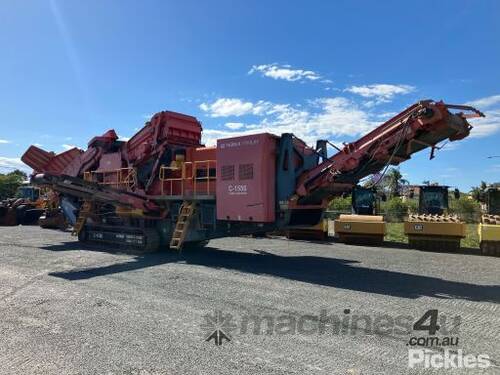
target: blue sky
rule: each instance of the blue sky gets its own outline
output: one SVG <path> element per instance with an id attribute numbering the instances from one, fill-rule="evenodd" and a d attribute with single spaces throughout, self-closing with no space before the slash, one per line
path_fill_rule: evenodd
<path id="1" fill-rule="evenodd" d="M 122 137 L 130 137 L 155 112 L 167 109 L 194 115 L 203 123 L 206 142 L 240 133 L 266 131 L 277 133 L 292 131 L 310 143 L 317 138 L 327 138 L 334 142 L 351 141 L 388 117 L 420 99 L 430 98 L 460 104 L 472 102 L 489 117 L 476 123 L 471 138 L 444 148 L 433 161 L 428 161 L 428 153 L 419 154 L 401 166 L 402 171 L 413 184 L 430 180 L 466 189 L 482 180 L 500 182 L 500 158 L 486 158 L 500 152 L 500 1 L 421 1 L 417 4 L 395 1 L 211 1 L 108 1 L 36 0 L 24 2 L 4 2 L 0 9 L 0 166 L 14 167 L 20 164 L 19 157 L 31 143 L 58 152 L 72 145 L 84 147 L 90 138 L 113 127 Z"/>

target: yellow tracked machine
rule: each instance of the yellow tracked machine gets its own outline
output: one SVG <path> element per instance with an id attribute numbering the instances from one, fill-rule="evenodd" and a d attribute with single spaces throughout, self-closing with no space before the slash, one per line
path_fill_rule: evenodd
<path id="1" fill-rule="evenodd" d="M 500 256 L 500 186 L 493 186 L 495 187 L 490 187 L 486 190 L 485 195 L 486 213 L 482 215 L 481 222 L 479 226 L 479 231 L 480 247 L 482 255 L 489 255 Z"/>
<path id="2" fill-rule="evenodd" d="M 461 239 L 466 237 L 466 224 L 457 215 L 450 215 L 446 213 L 448 206 L 448 186 L 419 186 L 419 203 L 418 214 L 410 214 L 408 218 L 404 223 L 404 230 L 405 234 L 408 238 L 409 246 L 420 250 L 437 251 L 456 251 L 460 249 L 460 245 Z M 459 193 L 456 189 L 454 197 L 459 198 Z"/>
<path id="3" fill-rule="evenodd" d="M 334 222 L 334 227 L 335 235 L 339 241 L 347 243 L 366 244 L 382 244 L 386 231 L 386 225 L 383 216 L 376 215 L 378 199 L 374 188 L 367 188 L 356 186 L 352 191 L 352 208 L 353 214 L 349 215 L 341 215 Z"/>

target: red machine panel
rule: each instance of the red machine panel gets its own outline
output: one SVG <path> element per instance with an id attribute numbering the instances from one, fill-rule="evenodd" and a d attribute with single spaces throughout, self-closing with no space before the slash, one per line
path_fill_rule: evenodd
<path id="1" fill-rule="evenodd" d="M 264 222 L 275 222 L 275 201 L 276 137 L 270 134 L 265 133 L 260 134 L 217 140 L 217 187 L 216 191 L 217 211 L 217 220 Z"/>
<path id="2" fill-rule="evenodd" d="M 58 154 L 45 151 L 35 146 L 30 146 L 21 158 L 24 163 L 33 168 L 34 172 L 48 172 L 58 174 L 62 172 L 72 161 L 84 152 L 76 147 Z"/>
<path id="3" fill-rule="evenodd" d="M 200 146 L 201 134 L 202 129 L 201 125 L 195 117 L 190 116 L 168 111 L 163 111 L 154 115 L 139 132 L 134 135 L 127 143 L 127 148 L 129 160 L 137 160 L 152 152 L 161 143 L 167 141 L 171 145 L 194 146 Z"/>
<path id="4" fill-rule="evenodd" d="M 102 155 L 101 159 L 99 161 L 99 166 L 97 170 L 101 172 L 106 171 L 113 171 L 122 168 L 122 159 L 121 152 L 113 152 L 115 153 L 110 153 Z"/>

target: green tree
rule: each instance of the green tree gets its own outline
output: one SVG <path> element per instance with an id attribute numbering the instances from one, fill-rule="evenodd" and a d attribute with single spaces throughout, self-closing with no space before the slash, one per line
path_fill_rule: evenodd
<path id="1" fill-rule="evenodd" d="M 15 171 L 5 174 L 0 174 L 0 199 L 11 198 L 15 196 L 17 190 L 22 183 L 27 177 L 25 173 L 16 169 Z"/>
<path id="2" fill-rule="evenodd" d="M 417 213 L 418 211 L 418 201 L 414 198 L 412 199 L 406 199 L 405 202 L 407 206 L 409 214 L 410 213 Z"/>
<path id="3" fill-rule="evenodd" d="M 393 197 L 387 201 L 383 206 L 383 210 L 385 211 L 386 219 L 389 221 L 402 221 L 407 214 L 409 208 L 407 203 L 400 197 Z"/>
<path id="4" fill-rule="evenodd" d="M 472 188 L 470 192 L 471 195 L 473 199 L 477 201 L 481 201 L 483 199 L 483 195 L 488 185 L 485 181 L 481 181 L 480 185 Z"/>
<path id="5" fill-rule="evenodd" d="M 469 198 L 468 196 L 463 195 L 458 199 L 454 199 L 450 201 L 449 212 L 457 215 L 467 222 L 476 222 L 479 220 L 481 212 L 480 204 L 477 200 Z"/>
<path id="6" fill-rule="evenodd" d="M 394 197 L 399 195 L 400 190 L 402 186 L 408 184 L 408 180 L 404 179 L 399 169 L 400 168 L 391 168 L 387 173 L 384 178 L 384 183 L 388 190 L 391 197 Z"/>
<path id="7" fill-rule="evenodd" d="M 342 197 L 343 196 L 336 197 L 331 200 L 329 204 L 328 209 L 332 211 L 341 212 L 345 213 L 346 212 L 350 212 L 352 204 L 351 195 L 346 195 L 348 196 Z"/>
<path id="8" fill-rule="evenodd" d="M 28 178 L 27 174 L 24 172 L 18 169 L 16 169 L 8 174 L 13 175 L 20 177 L 23 181 L 26 181 Z"/>

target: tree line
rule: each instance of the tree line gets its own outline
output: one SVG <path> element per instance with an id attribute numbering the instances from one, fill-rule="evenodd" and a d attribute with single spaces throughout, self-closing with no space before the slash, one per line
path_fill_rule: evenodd
<path id="1" fill-rule="evenodd" d="M 6 173 L 0 173 L 0 200 L 3 200 L 9 198 L 15 197 L 18 189 L 22 184 L 23 182 L 27 180 L 27 175 L 22 171 L 17 169 L 13 171 Z"/>

